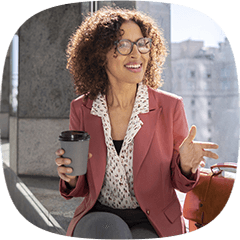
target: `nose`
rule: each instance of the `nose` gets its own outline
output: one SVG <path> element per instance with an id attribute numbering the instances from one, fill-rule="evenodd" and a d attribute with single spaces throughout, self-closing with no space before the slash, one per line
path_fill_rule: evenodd
<path id="1" fill-rule="evenodd" d="M 141 54 L 138 50 L 137 46 L 134 42 L 133 47 L 133 49 L 131 53 L 131 58 L 136 58 L 140 56 Z"/>

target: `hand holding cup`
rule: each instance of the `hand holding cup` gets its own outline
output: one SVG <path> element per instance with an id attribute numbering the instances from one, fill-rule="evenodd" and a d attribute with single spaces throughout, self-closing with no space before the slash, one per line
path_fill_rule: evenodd
<path id="1" fill-rule="evenodd" d="M 72 168 L 70 167 L 65 166 L 68 165 L 72 162 L 71 161 L 69 158 L 63 158 L 62 155 L 64 154 L 64 150 L 63 149 L 59 149 L 56 151 L 56 155 L 58 156 L 55 160 L 56 165 L 58 166 L 57 168 L 58 174 L 61 179 L 65 181 L 69 184 L 71 188 L 74 188 L 76 186 L 77 178 L 79 177 L 75 176 L 68 175 L 68 173 L 72 173 Z M 93 156 L 92 155 L 90 152 L 88 155 L 88 159 L 89 159 Z"/>
<path id="2" fill-rule="evenodd" d="M 67 182 L 68 182 L 71 187 L 75 187 L 77 179 L 77 176 L 72 176 L 66 174 L 71 173 L 72 173 L 72 169 L 71 167 L 67 167 L 64 165 L 69 165 L 71 162 L 72 161 L 68 158 L 63 158 L 62 155 L 64 154 L 64 150 L 63 149 L 59 149 L 56 151 L 56 155 L 59 157 L 55 159 L 56 164 L 58 167 L 57 169 L 59 177 L 63 180 Z"/>

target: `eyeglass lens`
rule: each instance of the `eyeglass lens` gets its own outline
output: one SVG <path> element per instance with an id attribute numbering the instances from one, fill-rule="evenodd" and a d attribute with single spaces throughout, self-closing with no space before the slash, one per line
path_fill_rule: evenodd
<path id="1" fill-rule="evenodd" d="M 120 40 L 117 45 L 117 49 L 121 55 L 127 55 L 131 53 L 133 48 L 133 45 L 136 44 L 139 52 L 143 54 L 144 54 L 150 51 L 151 47 L 151 39 L 147 38 L 142 38 L 135 42 L 131 42 L 130 40 L 124 39 Z"/>

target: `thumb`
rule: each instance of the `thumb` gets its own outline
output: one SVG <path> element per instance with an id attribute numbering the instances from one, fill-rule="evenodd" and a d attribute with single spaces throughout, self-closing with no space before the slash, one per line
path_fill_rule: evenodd
<path id="1" fill-rule="evenodd" d="M 186 139 L 187 142 L 190 143 L 193 141 L 196 135 L 197 131 L 197 129 L 195 125 L 192 125 L 189 131 L 189 133 Z"/>

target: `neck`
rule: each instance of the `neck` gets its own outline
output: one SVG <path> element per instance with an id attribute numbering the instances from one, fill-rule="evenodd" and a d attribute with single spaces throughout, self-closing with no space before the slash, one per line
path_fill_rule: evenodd
<path id="1" fill-rule="evenodd" d="M 119 84 L 121 85 L 114 85 L 116 86 L 111 85 L 109 86 L 107 94 L 107 99 L 108 107 L 113 108 L 118 108 L 125 109 L 134 104 L 137 90 L 137 84 L 123 84 L 125 85 Z"/>

